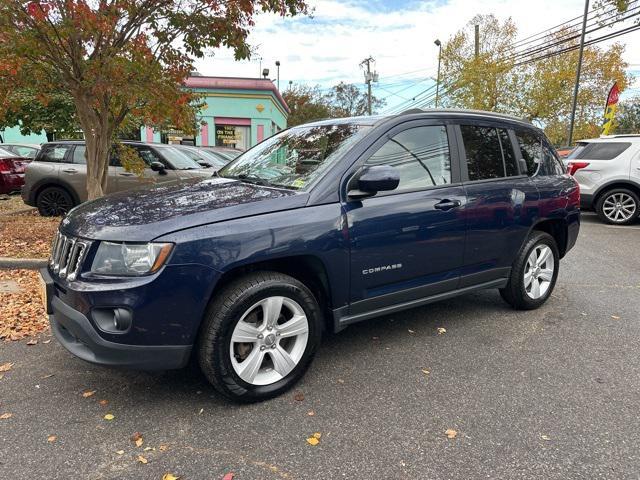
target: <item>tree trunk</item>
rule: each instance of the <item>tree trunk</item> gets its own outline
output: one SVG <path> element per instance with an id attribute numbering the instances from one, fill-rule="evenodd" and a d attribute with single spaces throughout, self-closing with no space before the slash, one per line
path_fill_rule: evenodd
<path id="1" fill-rule="evenodd" d="M 96 103 L 83 95 L 74 95 L 74 99 L 79 121 L 85 137 L 86 146 L 87 186 L 88 199 L 91 200 L 102 197 L 106 191 L 108 178 L 109 154 L 113 131 L 113 127 L 110 123 L 108 110 L 98 112 L 90 106 Z"/>

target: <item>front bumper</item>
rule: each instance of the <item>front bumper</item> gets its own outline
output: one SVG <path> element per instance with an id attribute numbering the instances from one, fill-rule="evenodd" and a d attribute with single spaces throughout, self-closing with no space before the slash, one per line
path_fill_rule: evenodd
<path id="1" fill-rule="evenodd" d="M 96 330 L 86 315 L 66 304 L 56 293 L 54 281 L 47 268 L 45 268 L 40 270 L 43 283 L 47 293 L 46 308 L 52 330 L 58 341 L 72 354 L 86 361 L 100 365 L 145 370 L 161 370 L 182 368 L 188 363 L 193 345 L 135 345 L 119 343 L 104 339 Z"/>

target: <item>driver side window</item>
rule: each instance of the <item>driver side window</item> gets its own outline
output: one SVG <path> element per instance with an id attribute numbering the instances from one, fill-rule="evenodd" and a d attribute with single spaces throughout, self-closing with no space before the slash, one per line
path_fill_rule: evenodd
<path id="1" fill-rule="evenodd" d="M 388 139 L 386 143 L 367 160 L 366 165 L 371 166 L 384 165 L 393 166 L 398 172 L 401 181 L 396 191 L 422 189 L 451 183 L 451 163 L 446 126 L 425 126 L 411 128 L 401 132 Z"/>

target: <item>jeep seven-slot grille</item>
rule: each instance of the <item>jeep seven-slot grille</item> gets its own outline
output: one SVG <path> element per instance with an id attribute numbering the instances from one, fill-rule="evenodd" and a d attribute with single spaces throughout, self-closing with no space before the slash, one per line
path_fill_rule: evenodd
<path id="1" fill-rule="evenodd" d="M 60 278 L 67 278 L 68 281 L 73 281 L 81 271 L 82 264 L 90 246 L 90 242 L 67 236 L 57 232 L 52 244 L 51 256 L 49 262 L 49 264 L 54 274 L 58 274 Z"/>

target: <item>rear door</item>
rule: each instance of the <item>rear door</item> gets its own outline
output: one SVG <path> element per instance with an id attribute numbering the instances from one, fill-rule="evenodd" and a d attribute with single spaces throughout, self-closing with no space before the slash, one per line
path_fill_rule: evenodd
<path id="1" fill-rule="evenodd" d="M 343 206 L 347 218 L 351 257 L 351 299 L 350 314 L 355 315 L 397 304 L 404 303 L 456 289 L 463 258 L 465 230 L 464 219 L 461 213 L 465 200 L 464 189 L 461 184 L 453 129 L 442 123 L 427 120 L 410 122 L 396 127 L 376 142 L 365 156 L 364 165 L 390 165 L 398 171 L 401 182 L 396 190 L 361 199 L 347 199 Z"/>
<path id="2" fill-rule="evenodd" d="M 507 278 L 513 261 L 524 240 L 537 213 L 538 191 L 525 172 L 520 172 L 515 149 L 515 139 L 509 127 L 496 122 L 461 122 L 458 131 L 461 154 L 462 174 L 467 201 L 464 210 L 467 228 L 464 261 L 460 284 L 461 287 L 481 284 Z"/>

